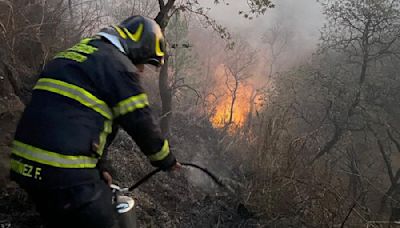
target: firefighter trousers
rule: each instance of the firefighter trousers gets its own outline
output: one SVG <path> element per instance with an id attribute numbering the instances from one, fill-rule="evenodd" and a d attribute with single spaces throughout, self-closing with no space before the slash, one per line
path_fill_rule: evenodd
<path id="1" fill-rule="evenodd" d="M 39 213 L 46 228 L 111 228 L 113 225 L 114 217 L 112 205 L 112 193 L 109 187 L 101 180 L 93 183 L 85 184 L 67 188 L 51 190 L 26 189 L 29 195 L 32 199 Z"/>

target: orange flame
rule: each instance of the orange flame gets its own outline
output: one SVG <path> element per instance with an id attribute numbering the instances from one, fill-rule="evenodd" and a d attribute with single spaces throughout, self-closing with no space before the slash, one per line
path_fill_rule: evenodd
<path id="1" fill-rule="evenodd" d="M 234 128 L 240 128 L 244 126 L 249 115 L 251 104 L 251 97 L 253 93 L 253 87 L 249 85 L 245 85 L 244 83 L 239 84 L 236 93 L 236 97 L 232 108 L 232 98 L 233 100 L 232 92 L 228 88 L 226 84 L 226 78 L 227 76 L 223 65 L 219 65 L 216 70 L 215 75 L 216 81 L 214 85 L 214 91 L 218 91 L 217 97 L 213 97 L 208 99 L 209 103 L 213 103 L 213 107 L 210 109 L 213 113 L 210 120 L 214 128 L 221 128 L 230 125 Z M 230 117 L 232 112 L 232 118 Z"/>

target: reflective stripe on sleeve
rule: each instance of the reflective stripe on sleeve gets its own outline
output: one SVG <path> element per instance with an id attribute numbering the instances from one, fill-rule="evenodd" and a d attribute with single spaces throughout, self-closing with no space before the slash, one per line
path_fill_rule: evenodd
<path id="1" fill-rule="evenodd" d="M 129 112 L 131 112 L 137 109 L 143 108 L 149 105 L 148 98 L 146 94 L 143 93 L 138 95 L 130 97 L 118 103 L 113 109 L 115 117 L 123 115 Z"/>
<path id="2" fill-rule="evenodd" d="M 112 132 L 112 121 L 110 121 L 106 120 L 104 123 L 104 127 L 102 132 L 100 133 L 99 140 L 99 146 L 96 152 L 100 156 L 102 156 L 107 140 L 108 135 Z"/>
<path id="3" fill-rule="evenodd" d="M 162 160 L 168 156 L 170 152 L 169 147 L 168 141 L 166 140 L 164 140 L 164 142 L 163 146 L 161 150 L 155 154 L 148 156 L 148 158 L 152 161 L 158 161 Z"/>
<path id="4" fill-rule="evenodd" d="M 58 94 L 73 99 L 77 101 L 83 105 L 97 112 L 106 118 L 111 120 L 113 117 L 112 112 L 105 102 L 99 99 L 84 89 L 72 84 L 67 83 L 62 81 L 49 78 L 41 78 L 37 83 L 34 88 L 38 90 L 44 90 Z"/>
<path id="5" fill-rule="evenodd" d="M 91 54 L 98 50 L 97 48 L 87 44 L 83 43 L 80 43 L 68 49 L 68 51 L 80 52 L 86 54 Z"/>
<path id="6" fill-rule="evenodd" d="M 64 155 L 49 151 L 44 150 L 30 145 L 25 144 L 14 139 L 13 144 L 12 153 L 16 155 L 25 159 L 39 163 L 55 167 L 64 168 L 95 168 L 98 161 L 98 159 L 93 157 L 85 156 L 78 156 Z"/>
<path id="7" fill-rule="evenodd" d="M 54 58 L 54 59 L 59 58 L 63 58 L 73 60 L 81 63 L 87 60 L 87 58 L 86 56 L 75 52 L 69 51 L 65 51 L 57 54 Z"/>

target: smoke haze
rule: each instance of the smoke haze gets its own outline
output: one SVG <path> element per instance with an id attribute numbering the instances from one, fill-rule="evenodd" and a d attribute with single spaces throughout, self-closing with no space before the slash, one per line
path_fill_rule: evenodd
<path id="1" fill-rule="evenodd" d="M 250 20 L 245 18 L 241 15 L 237 15 L 239 11 L 247 11 L 248 7 L 244 1 L 237 1 L 226 4 L 221 4 L 215 5 L 210 0 L 206 5 L 212 8 L 209 14 L 219 23 L 227 27 L 231 33 L 242 37 L 248 41 L 253 47 L 259 50 L 263 46 L 262 39 L 263 34 L 267 33 L 268 29 L 274 26 L 279 26 L 286 31 L 290 33 L 290 39 L 287 44 L 287 51 L 288 55 L 283 54 L 284 62 L 297 63 L 299 58 L 303 57 L 310 54 L 315 50 L 320 35 L 319 31 L 324 22 L 324 17 L 321 12 L 321 8 L 318 2 L 314 0 L 305 0 L 301 1 L 295 0 L 277 0 L 273 2 L 277 7 L 268 10 L 265 14 Z"/>

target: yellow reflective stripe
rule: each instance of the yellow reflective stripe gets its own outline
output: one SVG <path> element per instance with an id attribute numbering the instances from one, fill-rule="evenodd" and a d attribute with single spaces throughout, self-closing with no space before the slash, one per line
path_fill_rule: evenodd
<path id="1" fill-rule="evenodd" d="M 122 31 L 122 29 L 117 26 L 113 26 L 119 34 L 123 39 L 127 39 L 127 35 Z"/>
<path id="2" fill-rule="evenodd" d="M 98 49 L 94 47 L 83 43 L 78 43 L 80 44 L 75 45 L 67 50 L 70 51 L 74 51 L 83 53 L 87 54 L 91 54 L 96 51 L 98 50 Z"/>
<path id="3" fill-rule="evenodd" d="M 143 30 L 143 24 L 140 24 L 135 33 L 134 34 L 130 33 L 128 29 L 126 28 L 124 28 L 124 32 L 127 34 L 130 39 L 136 42 L 140 40 Z"/>
<path id="4" fill-rule="evenodd" d="M 17 173 L 22 174 L 20 175 L 31 177 L 27 175 L 25 171 L 24 173 L 25 168 L 25 164 L 22 163 L 16 160 L 12 159 L 11 160 L 11 170 L 12 170 Z"/>
<path id="5" fill-rule="evenodd" d="M 170 151 L 169 149 L 169 145 L 167 140 L 164 140 L 164 144 L 161 150 L 155 154 L 148 156 L 148 158 L 152 161 L 158 161 L 162 160 L 167 157 Z"/>
<path id="6" fill-rule="evenodd" d="M 155 48 L 156 55 L 161 57 L 165 55 L 165 53 L 161 50 L 159 37 L 156 37 L 156 41 Z"/>
<path id="7" fill-rule="evenodd" d="M 135 33 L 133 34 L 126 28 L 121 28 L 117 26 L 113 26 L 119 34 L 123 39 L 127 39 L 128 37 L 132 40 L 136 42 L 140 40 L 143 30 L 143 24 L 140 24 L 137 29 Z"/>
<path id="8" fill-rule="evenodd" d="M 90 108 L 99 113 L 106 118 L 111 120 L 113 117 L 112 112 L 105 102 L 99 99 L 93 95 L 89 92 L 77 86 L 62 81 L 49 78 L 41 78 L 37 83 L 34 88 L 35 89 L 45 90 L 59 94 L 70 98 L 75 100 L 89 108 Z"/>
<path id="9" fill-rule="evenodd" d="M 28 160 L 47 165 L 55 167 L 64 168 L 92 168 L 96 167 L 98 160 L 99 159 L 87 156 L 78 156 L 64 155 L 49 151 L 44 150 L 30 145 L 25 144 L 14 139 L 13 144 L 12 153 L 18 156 Z"/>
<path id="10" fill-rule="evenodd" d="M 93 38 L 86 38 L 82 39 L 80 43 L 84 44 L 88 44 L 92 39 L 93 41 Z"/>
<path id="11" fill-rule="evenodd" d="M 65 51 L 59 53 L 53 58 L 64 58 L 73 60 L 79 62 L 83 62 L 87 60 L 87 56 L 80 54 L 81 53 L 87 54 L 88 55 L 93 53 L 99 49 L 97 48 L 87 44 L 93 39 L 91 38 L 86 38 L 82 40 L 81 41 L 81 42 L 68 49 Z"/>
<path id="12" fill-rule="evenodd" d="M 69 51 L 65 52 L 61 52 L 57 54 L 54 58 L 64 58 L 73 60 L 79 62 L 84 62 L 87 58 L 87 57 L 81 54 L 74 52 Z"/>
<path id="13" fill-rule="evenodd" d="M 138 95 L 130 97 L 118 103 L 113 109 L 115 117 L 126 114 L 126 113 L 131 112 L 137 109 L 143 108 L 149 105 L 148 98 L 146 94 L 143 93 Z"/>
<path id="14" fill-rule="evenodd" d="M 96 152 L 97 152 L 97 154 L 101 156 L 103 153 L 104 149 L 107 139 L 108 134 L 112 132 L 112 121 L 110 121 L 106 120 L 104 123 L 104 127 L 102 132 L 100 133 L 99 146 Z"/>

